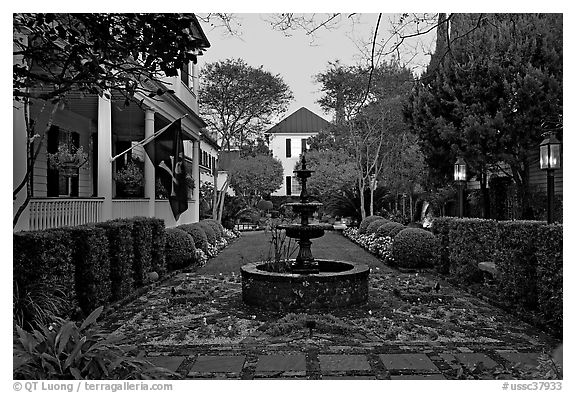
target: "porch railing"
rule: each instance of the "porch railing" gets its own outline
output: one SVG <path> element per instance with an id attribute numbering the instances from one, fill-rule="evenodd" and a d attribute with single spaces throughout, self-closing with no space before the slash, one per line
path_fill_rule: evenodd
<path id="1" fill-rule="evenodd" d="M 100 221 L 103 198 L 36 198 L 31 200 L 29 204 L 30 218 L 30 230 L 38 230 L 66 226 L 73 226 Z"/>
<path id="2" fill-rule="evenodd" d="M 148 216 L 149 203 L 149 199 L 113 199 L 112 204 L 112 216 L 115 218 L 128 218 L 138 216 Z"/>

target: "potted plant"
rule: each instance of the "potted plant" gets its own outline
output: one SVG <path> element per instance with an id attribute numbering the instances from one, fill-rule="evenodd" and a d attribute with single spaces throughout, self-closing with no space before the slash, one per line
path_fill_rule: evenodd
<path id="1" fill-rule="evenodd" d="M 47 153 L 48 161 L 50 168 L 62 171 L 64 176 L 71 177 L 79 176 L 77 170 L 84 165 L 88 163 L 88 154 L 84 151 L 82 146 L 78 147 L 63 143 L 58 146 L 58 150 L 54 153 Z"/>
<path id="2" fill-rule="evenodd" d="M 139 190 L 142 185 L 143 181 L 143 173 L 141 168 L 137 163 L 133 161 L 129 161 L 123 168 L 116 172 L 115 178 L 116 182 L 122 186 L 125 193 L 131 196 L 138 194 Z"/>

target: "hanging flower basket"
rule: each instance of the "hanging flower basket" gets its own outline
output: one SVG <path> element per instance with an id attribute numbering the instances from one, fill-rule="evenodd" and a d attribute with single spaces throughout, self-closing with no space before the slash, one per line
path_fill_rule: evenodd
<path id="1" fill-rule="evenodd" d="M 56 153 L 47 153 L 47 157 L 50 168 L 55 169 L 61 172 L 64 177 L 78 177 L 78 169 L 88 163 L 88 154 L 84 152 L 83 147 L 81 146 L 77 148 L 75 146 L 71 146 L 67 144 L 60 144 Z"/>
<path id="2" fill-rule="evenodd" d="M 130 160 L 127 165 L 116 173 L 115 178 L 116 182 L 121 186 L 124 193 L 128 196 L 136 196 L 140 194 L 141 188 L 143 184 L 144 178 L 142 170 L 136 162 Z"/>
<path id="3" fill-rule="evenodd" d="M 73 162 L 70 162 L 66 163 L 62 163 L 59 169 L 62 173 L 63 176 L 68 177 L 77 177 L 78 175 L 78 171 L 79 167 L 77 163 Z"/>

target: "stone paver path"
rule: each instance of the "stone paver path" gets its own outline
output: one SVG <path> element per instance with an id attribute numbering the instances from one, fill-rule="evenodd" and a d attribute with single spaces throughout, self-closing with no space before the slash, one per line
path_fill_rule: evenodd
<path id="1" fill-rule="evenodd" d="M 317 258 L 344 259 L 364 262 L 372 267 L 368 304 L 348 309 L 334 310 L 328 313 L 278 313 L 266 312 L 244 305 L 241 300 L 240 266 L 257 256 L 265 256 L 268 246 L 263 233 L 247 233 L 196 272 L 180 273 L 104 318 L 102 326 L 107 331 L 125 335 L 128 342 L 137 346 L 151 362 L 174 372 L 182 379 L 418 379 L 432 380 L 461 378 L 463 372 L 479 366 L 496 370 L 503 377 L 510 377 L 518 367 L 528 370 L 538 364 L 538 357 L 547 358 L 557 343 L 551 337 L 485 302 L 442 281 L 439 292 L 432 289 L 439 278 L 430 273 L 403 273 L 384 265 L 381 261 L 339 234 L 328 232 L 325 237 L 314 241 L 313 252 Z M 303 322 L 311 318 L 318 321 L 311 337 Z"/>

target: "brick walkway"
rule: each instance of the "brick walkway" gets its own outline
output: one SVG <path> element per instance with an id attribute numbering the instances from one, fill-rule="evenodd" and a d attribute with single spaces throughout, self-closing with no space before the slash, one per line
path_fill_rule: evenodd
<path id="1" fill-rule="evenodd" d="M 538 356 L 550 354 L 557 343 L 552 338 L 504 312 L 443 282 L 440 293 L 429 292 L 437 277 L 430 274 L 402 273 L 383 265 L 378 259 L 337 234 L 329 233 L 324 240 L 318 239 L 313 247 L 317 258 L 333 258 L 337 255 L 369 264 L 373 270 L 370 280 L 370 297 L 367 304 L 348 310 L 335 310 L 329 314 L 316 313 L 292 315 L 324 321 L 324 327 L 310 333 L 306 328 L 286 328 L 290 323 L 285 314 L 275 314 L 248 307 L 242 303 L 239 266 L 250 261 L 250 256 L 260 252 L 254 244 L 263 235 L 251 234 L 234 243 L 197 272 L 181 273 L 151 289 L 139 298 L 123 306 L 103 320 L 103 327 L 110 332 L 123 334 L 142 351 L 151 362 L 174 372 L 185 379 L 457 379 L 464 370 L 480 367 L 496 370 L 499 378 L 511 377 L 511 369 L 536 367 Z M 172 297 L 173 288 L 178 295 Z"/>

